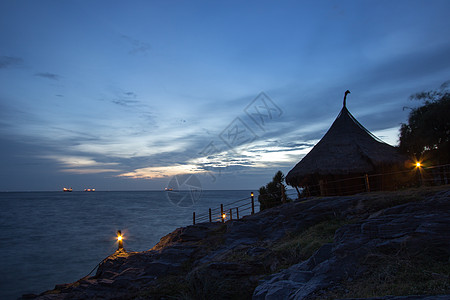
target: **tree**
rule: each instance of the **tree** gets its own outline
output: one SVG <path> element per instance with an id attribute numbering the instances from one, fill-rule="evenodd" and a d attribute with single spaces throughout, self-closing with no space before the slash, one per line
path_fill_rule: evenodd
<path id="1" fill-rule="evenodd" d="M 422 106 L 412 109 L 409 115 L 408 123 L 401 125 L 400 132 L 400 150 L 407 154 L 416 158 L 427 157 L 428 160 L 436 164 L 446 164 L 450 163 L 450 95 L 448 88 L 450 81 L 447 81 L 437 90 L 418 93 L 411 96 L 411 100 L 417 100 L 425 102 Z"/>
<path id="2" fill-rule="evenodd" d="M 259 193 L 258 200 L 260 203 L 260 209 L 261 211 L 268 208 L 274 207 L 278 205 L 282 204 L 285 199 L 285 191 L 286 187 L 283 182 L 284 182 L 285 178 L 284 174 L 280 171 L 278 171 L 273 178 L 272 181 L 267 184 L 259 189 Z"/>

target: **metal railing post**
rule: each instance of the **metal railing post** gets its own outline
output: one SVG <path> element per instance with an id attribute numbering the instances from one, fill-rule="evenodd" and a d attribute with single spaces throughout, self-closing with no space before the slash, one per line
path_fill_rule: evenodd
<path id="1" fill-rule="evenodd" d="M 252 191 L 251 194 L 251 204 L 252 210 L 251 214 L 254 214 L 254 195 Z"/>

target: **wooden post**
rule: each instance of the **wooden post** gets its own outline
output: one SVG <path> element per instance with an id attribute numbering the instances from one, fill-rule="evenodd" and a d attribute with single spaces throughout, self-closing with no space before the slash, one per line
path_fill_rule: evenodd
<path id="1" fill-rule="evenodd" d="M 225 220 L 223 216 L 224 213 L 223 208 L 223 204 L 221 204 L 221 216 L 220 216 L 222 220 L 223 224 L 225 221 Z"/>
<path id="2" fill-rule="evenodd" d="M 298 198 L 299 200 L 301 196 L 299 190 L 297 186 L 295 186 L 296 192 L 297 190 Z"/>
<path id="3" fill-rule="evenodd" d="M 238 207 L 236 207 L 236 212 L 237 218 L 239 221 L 239 212 Z"/>
<path id="4" fill-rule="evenodd" d="M 325 184 L 324 180 L 320 179 L 319 181 L 320 193 L 321 196 L 326 196 Z"/>
<path id="5" fill-rule="evenodd" d="M 193 225 L 195 225 L 195 212 L 193 212 Z"/>
<path id="6" fill-rule="evenodd" d="M 230 220 L 232 220 L 232 211 L 231 207 L 229 211 L 230 215 Z"/>
<path id="7" fill-rule="evenodd" d="M 441 185 L 443 185 L 447 183 L 448 182 L 447 177 L 446 171 L 447 167 L 440 167 L 440 171 L 441 170 L 443 171 L 439 173 L 441 173 Z"/>
<path id="8" fill-rule="evenodd" d="M 210 207 L 209 209 L 209 221 L 211 224 L 212 220 L 212 212 Z"/>
<path id="9" fill-rule="evenodd" d="M 252 211 L 251 213 L 253 216 L 254 212 L 254 195 L 252 191 L 251 193 L 251 203 Z"/>
<path id="10" fill-rule="evenodd" d="M 369 179 L 368 174 L 365 174 L 364 178 L 365 180 L 365 184 L 366 192 L 370 192 L 370 190 Z"/>

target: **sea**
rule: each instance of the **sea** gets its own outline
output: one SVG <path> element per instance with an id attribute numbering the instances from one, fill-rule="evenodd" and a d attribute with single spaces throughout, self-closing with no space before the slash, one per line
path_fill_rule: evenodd
<path id="1" fill-rule="evenodd" d="M 16 299 L 24 294 L 37 294 L 53 288 L 58 284 L 73 282 L 87 275 L 106 257 L 117 249 L 117 230 L 121 230 L 124 237 L 124 248 L 128 251 L 142 251 L 149 250 L 163 237 L 177 228 L 191 225 L 193 221 L 193 213 L 206 215 L 209 208 L 219 210 L 220 205 L 240 200 L 249 201 L 251 191 L 189 190 L 191 191 L 130 191 L 122 192 L 114 191 L 76 192 L 0 192 L 0 239 L 1 263 L 0 299 Z M 255 199 L 255 210 L 259 211 L 258 203 Z"/>

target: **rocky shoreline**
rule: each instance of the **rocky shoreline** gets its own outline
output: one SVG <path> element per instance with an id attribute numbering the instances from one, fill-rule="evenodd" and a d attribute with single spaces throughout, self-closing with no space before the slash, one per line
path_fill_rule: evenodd
<path id="1" fill-rule="evenodd" d="M 132 252 L 118 251 L 104 260 L 100 265 L 95 276 L 83 278 L 73 283 L 57 285 L 54 289 L 38 295 L 23 295 L 23 299 L 252 299 L 450 299 L 450 186 L 337 197 L 312 198 L 291 202 L 244 218 L 223 223 L 205 223 L 179 228 L 164 237 L 152 249 L 142 252 Z"/>

